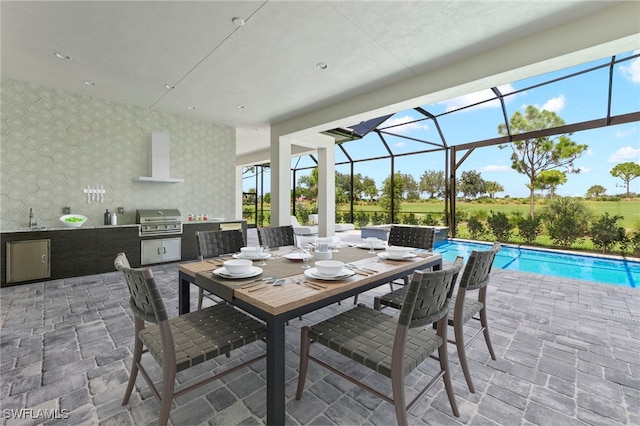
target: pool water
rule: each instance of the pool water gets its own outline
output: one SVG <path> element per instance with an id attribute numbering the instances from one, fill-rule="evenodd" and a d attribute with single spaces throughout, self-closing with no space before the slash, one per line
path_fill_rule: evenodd
<path id="1" fill-rule="evenodd" d="M 636 261 L 601 258 L 602 257 L 567 254 L 560 252 L 502 246 L 501 250 L 497 255 L 492 268 L 504 269 L 598 282 L 635 288 L 640 286 L 640 262 Z M 449 240 L 436 246 L 435 251 L 441 253 L 444 260 L 453 261 L 459 255 L 464 256 L 466 262 L 472 250 L 486 250 L 490 248 L 491 244 L 478 243 L 462 241 Z"/>

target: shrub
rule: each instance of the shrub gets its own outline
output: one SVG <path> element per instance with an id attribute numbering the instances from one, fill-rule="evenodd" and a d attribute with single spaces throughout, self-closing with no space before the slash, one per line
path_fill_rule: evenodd
<path id="1" fill-rule="evenodd" d="M 472 239 L 479 239 L 480 236 L 486 232 L 486 230 L 482 222 L 480 222 L 474 215 L 468 220 L 467 225 L 470 235 Z"/>
<path id="2" fill-rule="evenodd" d="M 527 245 L 533 243 L 542 230 L 541 221 L 539 217 L 521 217 L 518 222 L 518 233 L 524 240 Z"/>
<path id="3" fill-rule="evenodd" d="M 552 200 L 542 211 L 540 216 L 545 224 L 549 235 L 554 242 L 564 248 L 568 248 L 575 242 L 579 241 L 587 232 L 592 213 L 582 201 L 568 197 L 559 197 Z"/>
<path id="4" fill-rule="evenodd" d="M 592 223 L 590 232 L 593 244 L 604 252 L 610 252 L 613 247 L 620 242 L 624 242 L 626 238 L 626 232 L 624 228 L 617 225 L 618 220 L 623 219 L 623 217 L 618 215 L 610 216 L 608 212 L 605 213 Z"/>
<path id="5" fill-rule="evenodd" d="M 584 227 L 579 221 L 579 220 L 572 216 L 557 217 L 547 225 L 549 235 L 554 242 L 554 243 L 559 245 L 563 248 L 569 248 L 573 243 L 581 241 L 580 237 L 584 234 Z"/>
<path id="6" fill-rule="evenodd" d="M 418 225 L 418 220 L 415 215 L 414 213 L 410 213 L 403 215 L 403 217 L 401 219 L 403 224 L 412 225 Z"/>
<path id="7" fill-rule="evenodd" d="M 491 211 L 489 216 L 487 220 L 488 226 L 498 241 L 507 242 L 511 235 L 514 225 L 510 223 L 506 214 L 502 212 L 495 212 Z"/>
<path id="8" fill-rule="evenodd" d="M 431 215 L 433 214 L 428 213 L 422 220 L 422 225 L 429 226 L 436 226 L 440 225 L 440 223 L 437 218 L 435 218 Z"/>
<path id="9" fill-rule="evenodd" d="M 359 211 L 355 213 L 355 221 L 359 228 L 361 228 L 368 225 L 369 223 L 369 218 L 366 212 L 362 211 Z"/>

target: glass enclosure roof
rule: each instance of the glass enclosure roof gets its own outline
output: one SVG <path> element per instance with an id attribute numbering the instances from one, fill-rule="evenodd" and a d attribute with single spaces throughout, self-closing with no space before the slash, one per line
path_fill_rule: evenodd
<path id="1" fill-rule="evenodd" d="M 507 122 L 514 113 L 529 105 L 555 112 L 571 127 L 572 139 L 579 143 L 588 138 L 590 148 L 609 143 L 612 147 L 609 159 L 616 157 L 616 151 L 625 149 L 631 161 L 640 159 L 640 131 L 637 126 L 640 119 L 640 50 L 598 60 L 459 97 L 398 112 L 390 116 L 374 117 L 367 121 L 330 132 L 336 135 L 336 165 L 356 163 L 354 173 L 373 177 L 379 188 L 392 171 L 412 174 L 418 182 L 424 170 L 445 170 L 445 152 L 449 147 L 462 145 L 464 150 L 477 143 L 482 147 L 484 163 L 475 161 L 478 155 L 475 151 L 458 170 L 458 174 L 467 169 L 480 169 L 486 179 L 491 180 L 491 176 L 485 177 L 484 173 L 506 172 L 510 169 L 509 150 L 498 150 L 499 139 L 498 126 Z M 313 154 L 292 158 L 291 167 L 299 177 L 318 165 Z M 615 146 L 613 139 L 624 133 L 631 133 L 631 138 Z M 609 124 L 617 125 L 616 135 L 598 130 Z M 341 173 L 349 173 L 350 167 L 336 169 Z M 413 161 L 399 159 L 406 156 L 414 157 Z M 565 129 L 556 133 L 568 133 Z"/>

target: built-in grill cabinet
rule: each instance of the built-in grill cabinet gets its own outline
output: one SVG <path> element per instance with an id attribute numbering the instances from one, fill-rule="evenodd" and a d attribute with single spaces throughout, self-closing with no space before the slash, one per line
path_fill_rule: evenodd
<path id="1" fill-rule="evenodd" d="M 137 210 L 136 215 L 136 220 L 140 225 L 141 249 L 141 264 L 143 265 L 181 260 L 181 247 L 182 219 L 179 210 L 175 209 L 149 209 L 147 210 Z"/>

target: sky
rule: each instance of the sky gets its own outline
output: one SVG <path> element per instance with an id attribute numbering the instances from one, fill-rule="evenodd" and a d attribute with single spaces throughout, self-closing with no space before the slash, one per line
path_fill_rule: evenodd
<path id="1" fill-rule="evenodd" d="M 536 84 L 609 62 L 610 57 L 594 62 L 498 87 L 503 94 L 516 93 L 505 97 L 507 116 L 511 117 L 515 111 L 523 111 L 528 105 L 554 112 L 568 124 L 606 117 L 609 79 L 609 67 L 572 78 L 527 90 L 523 90 Z M 556 193 L 563 196 L 584 196 L 592 185 L 603 185 L 606 189 L 606 195 L 625 193 L 624 182 L 609 173 L 616 164 L 624 162 L 640 162 L 640 124 L 635 122 L 573 133 L 570 138 L 578 144 L 586 144 L 589 148 L 574 164 L 581 172 L 577 174 L 569 174 L 567 183 L 557 188 Z M 452 113 L 458 107 L 494 97 L 493 91 L 479 92 L 422 107 L 434 115 L 444 114 L 437 119 L 448 145 L 453 145 L 498 137 L 497 125 L 504 122 L 500 103 L 496 101 Z M 527 178 L 511 168 L 511 148 L 494 146 L 475 149 L 458 169 L 457 176 L 468 170 L 480 172 L 484 180 L 497 181 L 505 188 L 504 192 L 497 193 L 496 197 L 528 197 Z M 611 115 L 619 115 L 640 110 L 640 57 L 614 66 L 612 105 Z M 395 126 L 392 131 L 410 137 L 442 144 L 439 134 L 432 120 L 415 121 L 425 118 L 414 110 L 398 112 L 379 127 Z M 445 156 L 443 152 L 395 157 L 395 172 L 409 173 L 418 181 L 425 170 L 444 170 Z M 370 134 L 361 140 L 344 143 L 344 147 L 355 160 L 389 155 L 376 134 Z M 379 188 L 390 173 L 390 161 L 386 159 L 356 163 L 355 172 L 373 178 Z M 396 137 L 388 137 L 387 141 L 394 154 L 430 149 L 431 145 Z M 631 181 L 631 191 L 640 193 L 640 178 Z M 298 168 L 314 164 L 307 156 L 298 161 Z M 336 171 L 349 174 L 349 167 L 337 165 Z M 336 163 L 347 158 L 337 149 Z M 245 183 L 245 190 L 256 186 L 249 181 Z M 626 52 L 624 58 L 640 52 Z M 299 160 L 293 158 L 292 165 Z"/>

